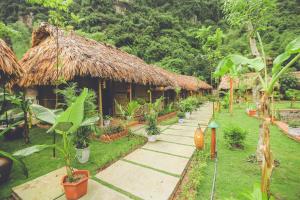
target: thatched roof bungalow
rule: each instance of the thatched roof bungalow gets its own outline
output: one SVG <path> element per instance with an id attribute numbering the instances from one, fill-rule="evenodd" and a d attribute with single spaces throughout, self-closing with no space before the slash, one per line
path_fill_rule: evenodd
<path id="1" fill-rule="evenodd" d="M 59 29 L 58 32 L 58 42 L 59 46 L 58 50 L 59 56 L 59 65 L 58 76 L 63 76 L 66 81 L 72 80 L 76 77 L 94 77 L 109 80 L 132 83 L 132 82 L 144 85 L 160 85 L 164 86 L 173 85 L 172 81 L 162 74 L 159 73 L 141 59 L 120 50 L 114 47 L 104 44 L 79 36 L 73 32 L 67 33 Z M 33 32 L 31 49 L 26 53 L 20 62 L 27 74 L 22 80 L 20 85 L 25 87 L 29 86 L 48 85 L 54 84 L 57 77 L 56 56 L 56 44 L 57 32 L 55 27 L 44 22 L 37 30 Z"/>
<path id="2" fill-rule="evenodd" d="M 109 45 L 94 41 L 78 35 L 74 32 L 66 32 L 46 23 L 42 23 L 40 27 L 32 33 L 32 46 L 26 53 L 20 62 L 26 74 L 18 84 L 23 88 L 34 87 L 37 89 L 31 90 L 32 96 L 37 97 L 39 102 L 45 106 L 52 107 L 55 102 L 55 97 L 52 91 L 57 79 L 62 76 L 65 81 L 76 81 L 81 86 L 92 88 L 97 92 L 99 108 L 104 108 L 104 114 L 115 114 L 116 110 L 113 99 L 116 99 L 120 104 L 125 104 L 132 99 L 137 98 L 145 98 L 149 100 L 152 94 L 147 91 L 157 88 L 174 88 L 178 86 L 184 89 L 196 91 L 202 88 L 207 89 L 211 87 L 197 79 L 186 76 L 176 75 L 176 74 L 146 63 L 141 59 L 133 55 L 129 54 Z M 59 61 L 57 66 L 57 51 Z"/>
<path id="3" fill-rule="evenodd" d="M 22 68 L 20 66 L 14 53 L 13 52 L 7 45 L 4 41 L 0 39 L 0 83 L 3 84 L 8 82 L 9 83 L 13 84 L 16 80 L 16 79 L 20 78 L 23 72 Z"/>

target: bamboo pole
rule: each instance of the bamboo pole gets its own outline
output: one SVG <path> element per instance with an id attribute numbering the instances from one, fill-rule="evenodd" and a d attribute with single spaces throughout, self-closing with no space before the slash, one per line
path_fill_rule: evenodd
<path id="1" fill-rule="evenodd" d="M 98 81 L 98 109 L 100 118 L 99 123 L 100 127 L 103 127 L 103 111 L 102 96 L 102 81 L 100 78 Z"/>

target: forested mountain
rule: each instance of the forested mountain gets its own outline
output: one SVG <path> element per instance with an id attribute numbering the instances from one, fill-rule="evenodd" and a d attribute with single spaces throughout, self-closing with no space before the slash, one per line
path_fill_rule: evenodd
<path id="1" fill-rule="evenodd" d="M 70 20 L 66 23 L 72 26 L 78 33 L 96 40 L 109 43 L 141 58 L 149 63 L 153 63 L 180 73 L 198 76 L 210 82 L 211 72 L 215 67 L 222 56 L 231 52 L 237 52 L 250 55 L 246 29 L 228 26 L 224 17 L 222 0 L 75 0 L 69 11 L 75 13 L 81 18 L 79 23 Z M 18 35 L 8 38 L 20 59 L 30 45 L 30 35 L 33 27 L 38 25 L 42 21 L 48 21 L 48 10 L 35 5 L 28 4 L 25 0 L 0 0 L 0 20 L 19 32 Z M 267 53 L 271 58 L 280 53 L 288 42 L 300 34 L 300 0 L 284 0 L 276 2 L 276 8 L 271 21 L 265 29 L 260 31 Z"/>

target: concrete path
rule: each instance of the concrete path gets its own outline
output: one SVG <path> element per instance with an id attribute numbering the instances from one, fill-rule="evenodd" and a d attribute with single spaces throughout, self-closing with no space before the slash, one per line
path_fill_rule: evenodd
<path id="1" fill-rule="evenodd" d="M 182 124 L 176 124 L 168 126 L 159 126 L 163 133 L 158 136 L 158 141 L 152 143 L 148 143 L 128 155 L 97 174 L 89 180 L 88 194 L 81 198 L 81 200 L 121 200 L 134 199 L 157 200 L 166 200 L 170 198 L 175 190 L 187 166 L 187 165 L 195 150 L 193 137 L 195 130 L 199 123 L 204 130 L 212 117 L 212 104 L 206 103 L 197 111 L 192 113 L 191 119 L 187 120 Z M 15 199 L 30 200 L 52 200 L 56 199 L 63 200 L 65 199 L 62 188 L 59 184 L 62 176 L 66 174 L 65 168 L 61 168 L 23 184 L 13 188 L 13 195 Z M 144 126 L 139 125 L 132 128 L 135 134 L 144 135 L 146 134 Z"/>
<path id="2" fill-rule="evenodd" d="M 206 128 L 212 116 L 212 104 L 208 103 L 202 106 L 198 111 L 192 113 L 191 118 L 182 124 L 176 124 L 169 126 L 161 126 L 162 134 L 157 137 L 159 141 L 152 143 L 147 143 L 143 146 L 117 162 L 97 174 L 95 178 L 108 185 L 112 185 L 125 193 L 129 193 L 137 199 L 154 200 L 166 200 L 170 198 L 177 186 L 183 173 L 186 168 L 189 161 L 195 151 L 193 135 L 199 123 L 204 130 Z M 135 134 L 144 135 L 146 134 L 145 130 L 143 126 L 133 128 Z"/>

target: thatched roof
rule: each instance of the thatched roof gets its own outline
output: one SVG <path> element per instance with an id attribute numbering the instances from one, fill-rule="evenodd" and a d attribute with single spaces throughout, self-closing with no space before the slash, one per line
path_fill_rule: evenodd
<path id="1" fill-rule="evenodd" d="M 161 73 L 168 77 L 169 79 L 173 81 L 173 83 L 174 83 L 172 87 L 168 87 L 167 89 L 175 89 L 176 87 L 180 87 L 179 88 L 191 91 L 197 91 L 201 89 L 208 90 L 208 89 L 212 89 L 212 86 L 211 86 L 205 82 L 195 77 L 191 76 L 177 74 L 173 72 L 171 72 L 159 67 L 153 67 Z"/>
<path id="2" fill-rule="evenodd" d="M 174 83 L 166 76 L 156 70 L 153 70 L 153 67 L 145 63 L 142 59 L 124 52 L 114 47 L 79 36 L 73 32 L 68 33 L 58 29 L 59 41 L 59 76 L 63 76 L 66 81 L 71 80 L 78 76 L 83 77 L 87 76 L 118 81 L 133 82 L 140 84 L 147 84 L 161 86 L 168 86 Z M 28 50 L 20 62 L 26 72 L 26 76 L 21 80 L 20 85 L 24 87 L 30 86 L 54 84 L 57 76 L 56 67 L 56 38 L 57 33 L 55 27 L 44 22 L 37 30 L 33 32 L 32 39 L 32 48 Z"/>
<path id="3" fill-rule="evenodd" d="M 177 78 L 177 82 L 180 88 L 191 91 L 196 91 L 202 89 L 209 90 L 207 89 L 212 89 L 212 86 L 211 86 L 205 82 L 197 78 L 192 76 L 182 75 L 177 75 L 176 80 Z"/>
<path id="4" fill-rule="evenodd" d="M 22 75 L 23 71 L 19 64 L 15 55 L 13 52 L 7 45 L 4 41 L 0 39 L 0 81 L 1 83 L 8 82 L 12 83 L 15 79 L 20 77 Z"/>
<path id="5" fill-rule="evenodd" d="M 257 73 L 246 73 L 241 75 L 241 78 L 234 78 L 234 83 L 233 81 L 234 89 L 237 89 L 239 85 L 243 84 L 246 88 L 247 89 L 252 89 L 253 85 L 254 85 L 256 80 L 258 77 Z M 225 75 L 226 76 L 223 76 L 220 83 L 218 87 L 219 90 L 229 90 L 230 88 L 230 77 Z"/>

